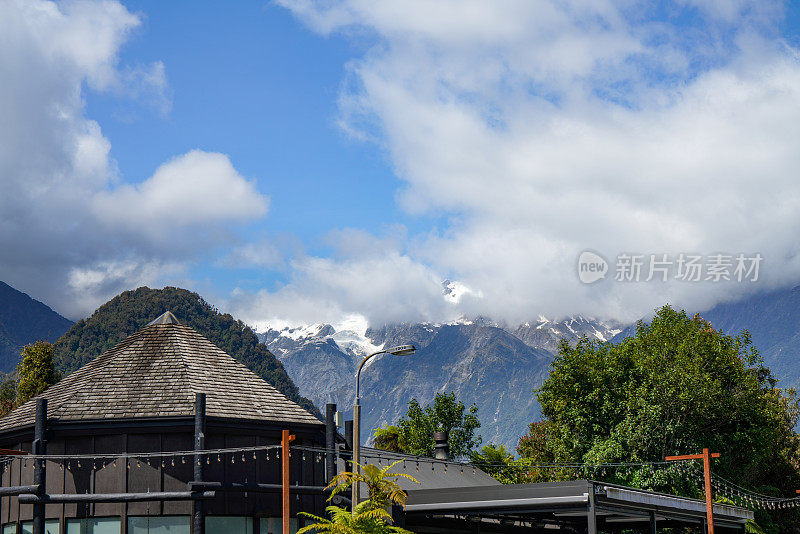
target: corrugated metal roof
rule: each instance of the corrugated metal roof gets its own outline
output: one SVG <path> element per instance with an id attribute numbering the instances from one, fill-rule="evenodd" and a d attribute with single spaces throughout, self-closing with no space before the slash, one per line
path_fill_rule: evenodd
<path id="1" fill-rule="evenodd" d="M 397 453 L 371 448 L 361 447 L 360 454 L 363 459 L 361 463 L 368 463 L 385 466 L 394 462 L 400 461 L 391 471 L 395 473 L 405 473 L 415 478 L 420 484 L 402 478 L 398 481 L 404 490 L 437 489 L 480 486 L 501 485 L 499 482 L 483 471 L 470 464 L 453 461 L 446 461 Z"/>
<path id="2" fill-rule="evenodd" d="M 167 312 L 141 330 L 125 339 L 115 347 L 88 363 L 47 390 L 40 396 L 48 399 L 48 416 L 63 421 L 178 416 L 192 416 L 195 393 L 206 393 L 207 416 L 278 422 L 321 424 L 312 414 L 287 398 L 275 388 L 191 328 L 180 324 L 173 314 Z M 33 424 L 35 413 L 35 398 L 0 419 L 0 431 Z"/>

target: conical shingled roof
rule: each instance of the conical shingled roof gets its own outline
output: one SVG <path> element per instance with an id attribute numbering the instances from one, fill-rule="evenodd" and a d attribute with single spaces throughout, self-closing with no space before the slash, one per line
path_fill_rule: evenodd
<path id="1" fill-rule="evenodd" d="M 169 311 L 113 348 L 66 377 L 39 396 L 48 398 L 48 417 L 63 421 L 184 416 L 193 415 L 195 393 L 206 393 L 206 416 L 277 422 L 321 424 L 312 414 L 287 398 L 274 387 L 188 326 L 181 325 Z M 0 419 L 0 431 L 33 424 L 35 415 L 35 398 Z"/>

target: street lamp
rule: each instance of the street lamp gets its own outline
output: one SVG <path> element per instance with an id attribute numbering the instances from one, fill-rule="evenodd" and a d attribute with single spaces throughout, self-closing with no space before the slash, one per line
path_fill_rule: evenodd
<path id="1" fill-rule="evenodd" d="M 365 357 L 358 368 L 356 380 L 356 393 L 355 402 L 353 408 L 353 468 L 355 473 L 359 473 L 360 453 L 360 374 L 366 362 L 375 356 L 382 354 L 389 354 L 401 356 L 413 354 L 416 350 L 415 345 L 400 345 L 389 349 L 380 350 Z M 355 514 L 355 508 L 359 500 L 359 482 L 354 482 L 352 488 L 352 510 Z"/>

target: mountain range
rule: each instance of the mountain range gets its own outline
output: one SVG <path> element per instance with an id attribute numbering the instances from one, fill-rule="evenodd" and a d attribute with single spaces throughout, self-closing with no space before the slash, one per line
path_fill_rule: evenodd
<path id="1" fill-rule="evenodd" d="M 508 325 L 485 318 L 448 324 L 408 323 L 372 328 L 363 323 L 346 324 L 337 328 L 327 324 L 264 330 L 258 335 L 281 360 L 302 393 L 321 406 L 327 402 L 335 402 L 346 411 L 353 403 L 355 370 L 366 353 L 400 344 L 413 343 L 420 350 L 412 357 L 381 356 L 362 373 L 362 439 L 369 440 L 372 429 L 387 423 L 395 423 L 405 412 L 407 402 L 413 397 L 428 403 L 438 392 L 453 391 L 464 404 L 477 404 L 483 441 L 505 444 L 512 451 L 528 423 L 539 418 L 540 410 L 533 392 L 547 376 L 561 338 L 573 343 L 583 336 L 602 341 L 618 342 L 635 333 L 636 324 L 626 325 L 577 316 L 557 321 L 542 317 L 519 325 Z M 779 387 L 800 387 L 800 290 L 800 286 L 761 293 L 734 302 L 721 304 L 698 312 L 717 329 L 732 335 L 747 329 L 767 365 L 779 380 Z"/>
<path id="2" fill-rule="evenodd" d="M 559 322 L 540 317 L 534 321 L 508 326 L 484 318 L 447 324 L 407 323 L 368 328 L 365 323 L 346 324 L 337 328 L 329 324 L 312 325 L 298 328 L 268 329 L 258 334 L 269 349 L 278 356 L 301 391 L 319 406 L 333 401 L 346 411 L 354 401 L 354 379 L 358 365 L 366 354 L 401 344 L 414 344 L 419 350 L 411 357 L 379 356 L 363 370 L 361 382 L 363 440 L 368 440 L 372 429 L 387 423 L 394 423 L 403 414 L 411 397 L 427 403 L 439 392 L 455 392 L 458 399 L 468 405 L 477 404 L 483 442 L 503 443 L 512 448 L 528 424 L 539 417 L 539 407 L 533 392 L 548 375 L 551 362 L 561 337 L 573 343 L 583 336 L 605 341 L 622 331 L 622 325 L 574 316 Z"/>
<path id="3" fill-rule="evenodd" d="M 6 373 L 14 370 L 19 362 L 21 350 L 25 345 L 42 340 L 54 342 L 72 326 L 72 321 L 63 317 L 41 302 L 14 288 L 0 280 L 0 372 Z"/>
<path id="4" fill-rule="evenodd" d="M 635 326 L 577 316 L 555 321 L 541 316 L 532 321 L 510 325 L 483 317 L 446 323 L 401 323 L 371 328 L 363 319 L 350 318 L 337 325 L 324 324 L 262 329 L 257 335 L 245 324 L 207 304 L 198 294 L 179 288 L 150 289 L 145 287 L 122 293 L 98 309 L 93 315 L 74 324 L 41 303 L 0 281 L 0 372 L 14 370 L 22 346 L 42 338 L 54 342 L 60 369 L 67 373 L 104 351 L 167 309 L 314 413 L 327 402 L 334 402 L 347 412 L 354 401 L 354 382 L 357 366 L 366 354 L 397 345 L 411 343 L 419 350 L 412 356 L 377 356 L 364 370 L 361 383 L 363 440 L 367 440 L 375 427 L 397 421 L 404 413 L 410 398 L 429 403 L 437 392 L 454 392 L 464 404 L 477 404 L 483 442 L 499 443 L 513 449 L 529 423 L 541 415 L 534 391 L 547 376 L 561 338 L 573 343 L 583 336 L 602 341 L 618 342 L 635 332 Z M 733 335 L 747 329 L 766 363 L 779 380 L 779 387 L 800 387 L 800 286 L 764 292 L 730 303 L 721 304 L 699 313 L 717 329 Z"/>

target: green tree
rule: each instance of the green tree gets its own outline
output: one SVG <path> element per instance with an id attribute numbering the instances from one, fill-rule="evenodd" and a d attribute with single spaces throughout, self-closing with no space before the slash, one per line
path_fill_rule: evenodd
<path id="1" fill-rule="evenodd" d="M 522 482 L 522 466 L 507 449 L 503 445 L 497 446 L 491 443 L 484 446 L 479 450 L 472 451 L 469 456 L 472 463 L 485 472 L 497 480 L 505 484 L 510 484 Z"/>
<path id="2" fill-rule="evenodd" d="M 43 341 L 38 342 L 25 346 L 22 351 L 22 360 L 18 367 L 19 381 L 17 388 L 17 405 L 21 404 L 41 393 L 60 379 L 60 375 L 55 369 L 53 344 Z"/>
<path id="3" fill-rule="evenodd" d="M 451 457 L 458 458 L 465 456 L 473 449 L 480 445 L 481 438 L 475 434 L 480 425 L 477 415 L 477 406 L 474 404 L 468 408 L 460 401 L 456 400 L 455 393 L 437 393 L 432 404 L 423 406 L 414 398 L 409 402 L 407 413 L 398 423 L 400 440 L 404 452 L 417 455 L 433 457 L 434 453 L 434 432 L 445 431 L 449 433 L 448 443 Z"/>
<path id="4" fill-rule="evenodd" d="M 404 452 L 407 446 L 403 435 L 400 428 L 395 425 L 390 425 L 376 429 L 373 434 L 374 438 L 374 446 L 379 449 L 395 452 Z"/>
<path id="5" fill-rule="evenodd" d="M 696 453 L 707 447 L 723 456 L 713 464 L 714 472 L 738 484 L 755 489 L 770 483 L 789 496 L 798 486 L 798 438 L 794 431 L 798 415 L 798 402 L 793 390 L 778 390 L 776 380 L 763 363 L 747 332 L 730 335 L 714 330 L 709 322 L 666 306 L 658 310 L 650 324 L 638 323 L 636 335 L 618 344 L 597 342 L 585 338 L 572 347 L 563 341 L 548 378 L 537 393 L 548 426 L 547 449 L 557 461 L 590 464 L 661 461 L 666 455 Z M 665 491 L 698 492 L 696 486 L 686 483 L 678 470 L 643 468 L 615 474 L 623 482 Z M 780 521 L 782 532 L 796 532 L 798 527 L 795 511 L 786 510 Z"/>
<path id="6" fill-rule="evenodd" d="M 369 464 L 362 466 L 359 473 L 343 472 L 336 475 L 327 487 L 331 492 L 329 502 L 338 494 L 348 491 L 354 483 L 361 483 L 367 486 L 369 499 L 358 504 L 353 512 L 338 506 L 330 506 L 326 508 L 329 519 L 302 512 L 300 514 L 317 522 L 299 530 L 298 534 L 315 532 L 337 534 L 414 534 L 409 531 L 392 525 L 392 517 L 387 510 L 393 505 L 405 506 L 407 495 L 398 482 L 401 477 L 418 484 L 416 479 L 404 473 L 390 473 L 391 470 L 399 461 L 382 468 Z"/>
<path id="7" fill-rule="evenodd" d="M 540 465 L 551 464 L 555 462 L 555 457 L 551 443 L 550 433 L 552 432 L 552 424 L 547 421 L 537 421 L 529 424 L 528 433 L 519 439 L 517 447 L 517 453 L 520 457 L 530 460 L 533 465 L 539 464 Z"/>
<path id="8" fill-rule="evenodd" d="M 16 406 L 17 384 L 15 380 L 10 378 L 0 384 L 0 416 L 4 415 L 11 411 Z"/>

